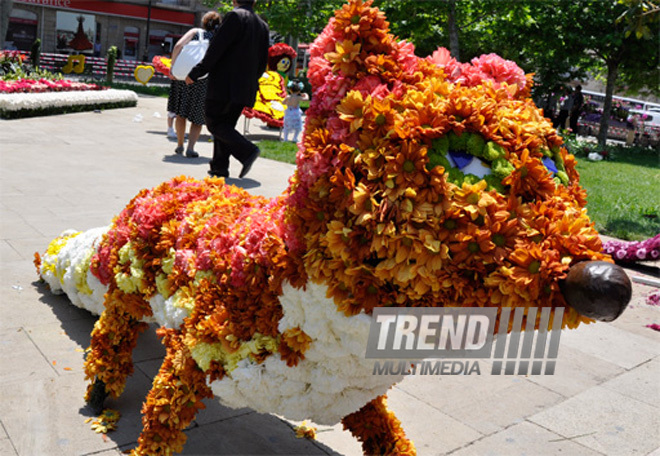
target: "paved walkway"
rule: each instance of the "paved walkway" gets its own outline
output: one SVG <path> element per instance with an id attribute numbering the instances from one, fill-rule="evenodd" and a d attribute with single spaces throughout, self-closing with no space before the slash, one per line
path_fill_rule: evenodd
<path id="1" fill-rule="evenodd" d="M 84 403 L 83 351 L 88 345 L 94 317 L 69 305 L 65 297 L 51 295 L 38 281 L 32 262 L 34 251 L 43 251 L 49 241 L 67 227 L 82 230 L 107 224 L 139 190 L 180 174 L 204 178 L 213 147 L 204 135 L 197 148 L 202 157 L 191 160 L 173 155 L 174 145 L 165 138 L 166 99 L 141 96 L 137 108 L 0 122 L 1 177 L 0 290 L 0 455 L 30 456 L 55 455 L 117 455 L 134 446 L 141 428 L 139 411 L 164 351 L 152 330 L 142 335 L 134 355 L 137 367 L 121 399 L 107 404 L 123 413 L 118 430 L 105 436 L 93 433 L 85 422 L 90 415 Z M 644 326 L 660 322 L 660 307 L 647 306 L 644 299 L 652 289 L 637 283 L 631 308 L 614 324 L 598 324 L 562 333 L 555 376 L 491 376 L 484 361 L 481 376 L 409 376 L 390 393 L 390 404 L 422 455 L 633 455 L 660 454 L 660 334 Z M 232 411 L 211 400 L 188 431 L 185 455 L 360 454 L 359 444 L 339 427 L 319 427 L 318 441 L 296 439 L 290 422 L 244 409 Z M 293 166 L 259 158 L 247 179 L 228 179 L 256 193 L 272 197 L 285 189 Z M 277 133 L 266 129 L 255 119 L 250 130 L 254 136 L 277 138 Z M 231 171 L 236 176 L 241 166 L 233 161 Z"/>

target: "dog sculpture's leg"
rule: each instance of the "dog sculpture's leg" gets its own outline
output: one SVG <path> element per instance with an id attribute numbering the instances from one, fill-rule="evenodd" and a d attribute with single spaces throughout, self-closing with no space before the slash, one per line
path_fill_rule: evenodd
<path id="1" fill-rule="evenodd" d="M 364 455 L 382 455 L 413 456 L 417 454 L 412 442 L 407 439 L 399 421 L 392 412 L 387 409 L 386 396 L 379 396 L 357 411 L 343 418 L 344 429 L 348 429 L 362 444 Z"/>
<path id="2" fill-rule="evenodd" d="M 143 430 L 138 440 L 138 447 L 131 454 L 135 456 L 150 455 L 148 456 L 170 455 L 174 452 L 181 452 L 187 437 L 183 431 L 194 419 L 198 410 L 206 408 L 201 399 L 214 397 L 207 383 L 205 374 L 197 365 L 183 341 L 184 335 L 178 330 L 161 328 L 157 332 L 163 339 L 167 354 L 158 374 L 154 379 L 153 386 L 142 408 L 143 418 Z"/>
<path id="3" fill-rule="evenodd" d="M 143 299 L 141 295 L 124 293 L 112 284 L 105 296 L 105 309 L 93 329 L 90 348 L 85 364 L 86 378 L 92 381 L 87 390 L 86 399 L 96 414 L 101 412 L 105 398 L 109 395 L 115 398 L 121 394 L 125 386 L 127 377 L 133 372 L 132 351 L 135 346 L 139 335 L 148 325 L 140 321 L 143 317 L 152 313 L 148 303 Z"/>

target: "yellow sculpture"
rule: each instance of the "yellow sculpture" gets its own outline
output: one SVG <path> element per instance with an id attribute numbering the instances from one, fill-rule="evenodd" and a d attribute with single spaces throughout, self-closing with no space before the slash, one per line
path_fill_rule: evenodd
<path id="1" fill-rule="evenodd" d="M 68 74 L 72 72 L 72 71 L 80 75 L 84 70 L 85 62 L 85 56 L 81 54 L 77 55 L 69 55 L 67 61 L 66 65 L 62 68 L 62 72 Z"/>
<path id="2" fill-rule="evenodd" d="M 146 85 L 153 76 L 155 74 L 155 70 L 153 66 L 149 65 L 138 65 L 134 71 L 134 76 L 137 81 L 144 85 Z"/>

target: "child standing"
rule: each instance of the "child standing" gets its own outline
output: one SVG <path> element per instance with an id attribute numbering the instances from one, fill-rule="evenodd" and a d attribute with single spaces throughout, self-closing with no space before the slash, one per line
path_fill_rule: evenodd
<path id="1" fill-rule="evenodd" d="M 293 141 L 294 143 L 298 141 L 298 136 L 302 128 L 302 111 L 300 108 L 300 102 L 309 99 L 308 95 L 305 93 L 301 93 L 304 87 L 302 82 L 294 79 L 288 83 L 287 88 L 290 94 L 285 98 L 284 103 L 287 107 L 284 116 L 284 126 L 283 124 L 284 141 L 288 141 L 288 137 L 289 133 L 293 133 Z"/>

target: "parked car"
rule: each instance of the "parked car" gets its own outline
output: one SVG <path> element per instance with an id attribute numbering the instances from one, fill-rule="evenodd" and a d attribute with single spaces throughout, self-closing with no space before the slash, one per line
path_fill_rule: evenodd
<path id="1" fill-rule="evenodd" d="M 583 115 L 578 121 L 578 134 L 586 136 L 597 136 L 600 128 L 601 114 L 600 112 L 593 112 Z M 630 134 L 634 132 L 634 126 L 631 122 L 617 120 L 610 118 L 608 130 L 608 138 L 618 139 L 625 141 L 629 138 Z"/>
<path id="2" fill-rule="evenodd" d="M 630 110 L 630 115 L 627 120 L 634 126 L 635 134 L 634 142 L 644 146 L 650 145 L 656 147 L 660 144 L 660 111 L 650 111 Z"/>

